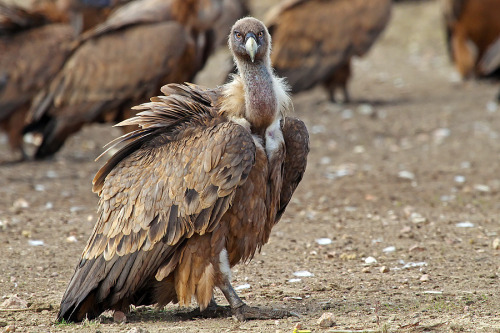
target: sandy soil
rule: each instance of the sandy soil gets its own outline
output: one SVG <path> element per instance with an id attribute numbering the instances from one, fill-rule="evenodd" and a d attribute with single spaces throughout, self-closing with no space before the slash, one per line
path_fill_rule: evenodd
<path id="1" fill-rule="evenodd" d="M 33 332 L 77 331 L 82 332 L 175 332 L 292 332 L 297 323 L 314 332 L 327 331 L 316 323 L 324 312 L 333 313 L 335 324 L 329 330 L 372 330 L 384 332 L 500 332 L 500 250 L 494 248 L 500 237 L 500 109 L 493 101 L 499 85 L 489 82 L 459 83 L 445 53 L 438 4 L 432 0 L 396 4 L 390 25 L 381 39 L 366 58 L 355 62 L 351 93 L 357 103 L 341 106 L 330 104 L 321 88 L 294 97 L 296 115 L 307 123 L 311 136 L 311 151 L 307 172 L 283 219 L 275 228 L 269 242 L 250 264 L 234 268 L 234 286 L 250 286 L 238 292 L 250 305 L 286 308 L 299 314 L 300 318 L 239 323 L 230 318 L 182 320 L 179 314 L 186 310 L 172 305 L 163 310 L 144 308 L 134 310 L 125 324 L 114 323 L 108 312 L 98 320 L 79 324 L 54 324 L 59 302 L 95 221 L 97 198 L 91 191 L 91 179 L 101 164 L 92 160 L 101 153 L 103 144 L 121 133 L 106 126 L 90 126 L 71 139 L 52 161 L 0 166 L 0 297 L 7 299 L 12 293 L 28 303 L 28 309 L 21 311 L 0 309 L 0 331 Z M 8 159 L 10 155 L 4 138 L 0 147 L 0 159 Z M 314 276 L 296 277 L 294 272 L 308 271 Z M 319 238 L 330 238 L 331 244 L 318 245 Z M 43 241 L 43 246 L 33 246 L 33 241 Z M 217 299 L 224 304 L 222 295 L 218 292 Z"/>

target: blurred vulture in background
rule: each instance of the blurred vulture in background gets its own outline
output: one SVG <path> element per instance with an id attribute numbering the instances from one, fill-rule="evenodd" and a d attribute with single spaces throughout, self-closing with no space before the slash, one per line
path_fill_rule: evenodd
<path id="1" fill-rule="evenodd" d="M 362 56 L 367 52 L 388 23 L 391 10 L 391 0 L 287 0 L 270 10 L 266 22 L 273 39 L 272 63 L 279 76 L 286 77 L 294 93 L 309 89 L 318 84 L 323 84 L 329 92 L 331 101 L 335 101 L 335 92 L 337 88 L 341 88 L 346 102 L 350 100 L 347 85 L 351 72 L 351 57 L 356 56 Z"/>
<path id="2" fill-rule="evenodd" d="M 442 0 L 443 10 L 445 21 L 446 33 L 449 53 L 452 60 L 461 76 L 465 79 L 475 76 L 483 76 L 497 73 L 500 66 L 500 0 Z"/>
<path id="3" fill-rule="evenodd" d="M 107 5 L 101 1 L 86 1 L 85 5 L 79 0 L 63 0 L 58 2 L 52 1 L 44 1 L 29 10 L 0 3 L 0 127 L 7 132 L 9 143 L 15 155 L 20 155 L 21 160 L 26 157 L 23 147 L 23 130 L 26 115 L 30 107 L 31 102 L 38 91 L 44 87 L 55 75 L 59 71 L 70 52 L 70 42 L 80 30 L 87 29 L 96 22 L 97 13 L 111 10 L 108 8 L 86 7 Z"/>
<path id="4" fill-rule="evenodd" d="M 75 49 L 58 74 L 36 98 L 29 117 L 30 123 L 26 130 L 42 133 L 42 142 L 35 154 L 36 159 L 48 157 L 58 151 L 68 137 L 79 130 L 84 124 L 94 122 L 115 122 L 130 117 L 130 107 L 147 100 L 146 98 L 157 93 L 162 85 L 171 82 L 182 82 L 191 80 L 198 70 L 202 68 L 214 45 L 214 36 L 212 28 L 221 11 L 221 0 L 138 0 L 127 4 L 118 9 L 102 24 L 82 35 Z"/>
<path id="5" fill-rule="evenodd" d="M 222 46 L 227 50 L 228 36 L 230 31 L 233 24 L 239 19 L 243 17 L 248 16 L 250 12 L 248 7 L 247 0 L 222 0 L 223 9 L 220 16 L 215 23 L 214 28 L 216 39 L 215 45 L 218 47 Z"/>

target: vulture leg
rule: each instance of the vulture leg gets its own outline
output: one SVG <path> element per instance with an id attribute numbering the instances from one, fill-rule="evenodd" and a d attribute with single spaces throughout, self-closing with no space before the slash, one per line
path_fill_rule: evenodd
<path id="1" fill-rule="evenodd" d="M 350 97 L 347 85 L 351 74 L 350 61 L 348 61 L 336 69 L 331 75 L 324 83 L 326 88 L 329 93 L 330 97 L 330 101 L 333 103 L 337 103 L 335 96 L 335 93 L 338 87 L 341 89 L 343 94 L 343 103 L 350 103 Z"/>
<path id="2" fill-rule="evenodd" d="M 240 321 L 259 319 L 263 320 L 268 319 L 281 319 L 286 317 L 295 316 L 299 317 L 295 314 L 285 310 L 280 310 L 264 308 L 251 307 L 247 305 L 241 300 L 232 286 L 229 281 L 229 279 L 224 279 L 223 283 L 219 287 L 228 301 L 230 305 L 233 315 Z"/>

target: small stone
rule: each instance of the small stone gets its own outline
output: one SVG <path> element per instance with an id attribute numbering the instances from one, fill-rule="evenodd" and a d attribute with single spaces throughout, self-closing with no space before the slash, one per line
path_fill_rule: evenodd
<path id="1" fill-rule="evenodd" d="M 372 264 L 377 263 L 377 261 L 374 257 L 368 256 L 370 257 L 365 258 L 365 260 L 364 260 L 366 264 Z"/>
<path id="2" fill-rule="evenodd" d="M 328 245 L 332 243 L 332 240 L 329 238 L 319 238 L 315 240 L 317 244 L 322 245 Z"/>
<path id="3" fill-rule="evenodd" d="M 13 295 L 0 304 L 0 308 L 9 309 L 23 309 L 28 308 L 27 302 L 25 300 L 21 299 L 16 295 Z"/>
<path id="4" fill-rule="evenodd" d="M 148 333 L 150 332 L 145 329 L 138 327 L 134 327 L 130 329 L 127 333 Z"/>
<path id="5" fill-rule="evenodd" d="M 32 239 L 28 240 L 28 244 L 31 246 L 44 246 L 44 241 L 42 240 L 30 240 Z"/>
<path id="6" fill-rule="evenodd" d="M 326 312 L 328 313 L 323 313 L 321 317 L 319 318 L 317 322 L 319 326 L 325 328 L 335 326 L 334 315 L 333 313 Z"/>
<path id="7" fill-rule="evenodd" d="M 396 247 L 394 246 L 390 246 L 385 248 L 382 250 L 382 252 L 387 253 L 391 253 L 396 251 Z"/>
<path id="8" fill-rule="evenodd" d="M 383 266 L 379 268 L 379 271 L 382 273 L 386 273 L 390 271 L 390 270 L 387 266 Z"/>
<path id="9" fill-rule="evenodd" d="M 243 284 L 235 287 L 234 289 L 237 290 L 242 290 L 251 288 L 251 285 L 247 283 L 245 284 Z"/>
<path id="10" fill-rule="evenodd" d="M 423 274 L 419 279 L 420 281 L 425 282 L 430 280 L 430 278 L 428 274 Z"/>
<path id="11" fill-rule="evenodd" d="M 473 186 L 476 191 L 485 193 L 490 192 L 490 187 L 486 185 L 482 184 L 477 184 Z"/>
<path id="12" fill-rule="evenodd" d="M 425 223 L 428 220 L 420 214 L 415 212 L 414 212 L 410 214 L 410 218 L 412 222 L 412 223 L 417 224 Z"/>
<path id="13" fill-rule="evenodd" d="M 474 227 L 474 224 L 469 221 L 463 221 L 465 222 L 460 222 L 455 225 L 456 227 L 461 228 L 470 228 Z"/>
<path id="14" fill-rule="evenodd" d="M 314 274 L 308 271 L 297 271 L 293 273 L 294 276 L 301 277 L 310 277 L 314 276 Z"/>
<path id="15" fill-rule="evenodd" d="M 22 230 L 21 234 L 22 234 L 23 237 L 30 238 L 31 236 L 31 231 L 27 230 Z"/>
<path id="16" fill-rule="evenodd" d="M 403 170 L 398 173 L 398 177 L 402 179 L 413 180 L 415 179 L 415 175 L 411 172 L 409 171 Z"/>
<path id="17" fill-rule="evenodd" d="M 13 207 L 16 209 L 22 209 L 29 208 L 29 203 L 23 198 L 19 198 L 14 202 Z"/>
<path id="18" fill-rule="evenodd" d="M 77 238 L 73 235 L 71 235 L 67 237 L 66 240 L 67 243 L 75 243 L 77 242 Z"/>
<path id="19" fill-rule="evenodd" d="M 362 270 L 363 273 L 371 273 L 370 267 L 364 267 Z"/>
<path id="20" fill-rule="evenodd" d="M 493 249 L 498 250 L 500 249 L 500 238 L 497 238 L 493 240 L 492 245 Z"/>
<path id="21" fill-rule="evenodd" d="M 425 247 L 423 247 L 419 245 L 415 244 L 417 245 L 414 245 L 409 248 L 409 252 L 420 252 L 425 251 Z"/>
<path id="22" fill-rule="evenodd" d="M 114 322 L 119 323 L 125 323 L 127 321 L 127 317 L 126 316 L 123 312 L 119 311 L 115 311 L 113 315 L 113 318 Z"/>

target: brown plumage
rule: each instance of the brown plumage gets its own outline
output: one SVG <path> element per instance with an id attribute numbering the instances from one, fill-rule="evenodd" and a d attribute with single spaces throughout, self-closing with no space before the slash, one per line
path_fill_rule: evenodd
<path id="1" fill-rule="evenodd" d="M 264 25 L 256 19 L 246 18 L 236 22 L 230 34 L 230 45 L 240 73 L 230 83 L 215 89 L 207 89 L 190 84 L 169 84 L 162 88 L 163 96 L 156 97 L 134 109 L 141 111 L 136 117 L 123 121 L 121 125 L 139 125 L 140 129 L 123 136 L 112 143 L 125 145 L 107 161 L 94 178 L 93 189 L 100 197 L 97 223 L 62 300 L 58 319 L 76 321 L 97 316 L 106 309 L 127 311 L 130 304 L 140 305 L 177 303 L 188 305 L 194 296 L 203 311 L 211 301 L 215 286 L 221 289 L 238 319 L 275 318 L 290 314 L 285 311 L 251 308 L 241 301 L 230 284 L 230 268 L 239 262 L 250 260 L 268 239 L 273 226 L 278 222 L 305 170 L 309 142 L 307 130 L 300 120 L 283 116 L 292 106 L 282 81 L 273 75 L 269 59 L 270 37 Z"/>
<path id="2" fill-rule="evenodd" d="M 286 0 L 271 10 L 266 21 L 273 39 L 272 63 L 278 75 L 287 78 L 293 93 L 309 89 L 318 84 L 322 84 L 327 88 L 331 100 L 335 102 L 335 92 L 337 88 L 342 89 L 345 101 L 349 101 L 349 97 L 347 85 L 350 74 L 350 64 L 352 56 L 362 56 L 367 52 L 388 23 L 390 17 L 391 1 L 387 0 Z"/>
<path id="3" fill-rule="evenodd" d="M 488 75 L 494 73 L 500 66 L 500 61 L 496 60 L 500 57 L 500 46 L 498 46 L 500 35 L 500 0 L 442 0 L 448 47 L 451 58 L 460 74 L 464 79 L 476 76 Z"/>
<path id="4" fill-rule="evenodd" d="M 23 129 L 25 125 L 25 119 L 33 99 L 37 92 L 49 82 L 59 70 L 70 52 L 69 42 L 74 38 L 75 32 L 71 26 L 65 23 L 70 21 L 69 12 L 64 8 L 57 7 L 55 2 L 45 2 L 29 11 L 0 3 L 0 66 L 0 127 L 7 132 L 11 149 L 22 159 L 26 158 L 22 145 Z M 72 15 L 77 15 L 76 9 L 71 9 Z M 68 0 L 72 2 L 78 2 L 78 0 Z M 84 9 L 83 3 L 79 8 Z"/>
<path id="5" fill-rule="evenodd" d="M 82 36 L 78 45 L 59 73 L 39 96 L 32 109 L 30 130 L 41 132 L 44 139 L 35 154 L 35 158 L 44 158 L 57 152 L 67 138 L 88 122 L 119 121 L 127 118 L 130 107 L 147 100 L 147 96 L 155 95 L 163 84 L 171 82 L 182 82 L 190 80 L 203 65 L 213 45 L 211 26 L 220 13 L 220 0 L 138 0 L 123 6 L 116 11 L 102 24 Z"/>

